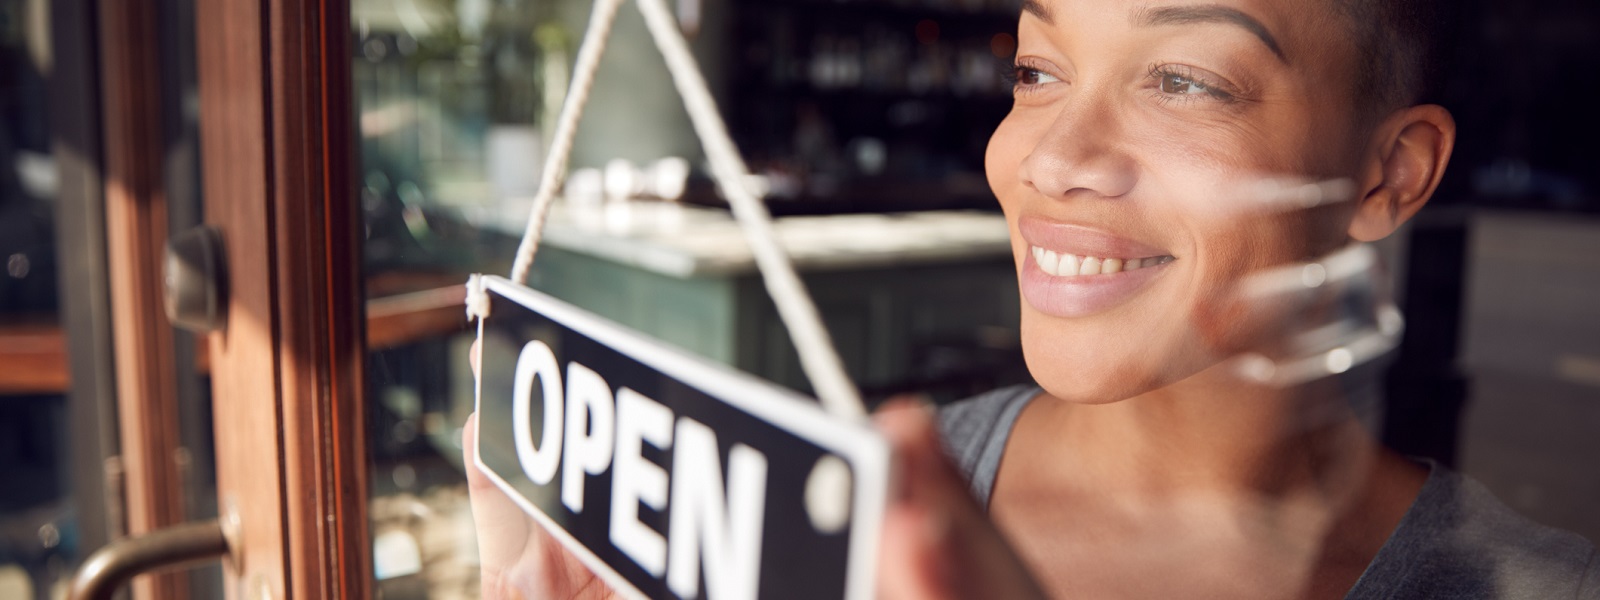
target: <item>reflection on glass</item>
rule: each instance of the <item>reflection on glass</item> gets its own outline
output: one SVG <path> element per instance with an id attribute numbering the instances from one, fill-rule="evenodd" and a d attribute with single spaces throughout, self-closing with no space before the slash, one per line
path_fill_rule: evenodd
<path id="1" fill-rule="evenodd" d="M 83 549 L 78 546 L 68 493 L 66 405 L 67 378 L 63 338 L 59 324 L 58 269 L 55 234 L 57 182 L 50 138 L 47 83 L 50 67 L 48 6 L 41 2 L 0 1 L 0 473 L 4 473 L 0 493 L 0 598 L 30 598 L 60 588 Z"/>
<path id="2" fill-rule="evenodd" d="M 469 272 L 506 270 L 516 241 L 509 234 L 475 227 L 467 217 L 493 210 L 506 198 L 531 195 L 544 142 L 541 126 L 547 119 L 546 84 L 562 90 L 567 59 L 564 30 L 549 24 L 550 2 L 467 0 L 448 2 L 358 0 L 352 4 L 354 35 L 353 77 L 360 134 L 360 198 L 366 219 L 367 290 L 374 307 L 390 301 L 398 318 L 387 322 L 370 313 L 370 329 L 386 331 L 369 356 L 369 435 L 373 478 L 371 511 L 376 577 L 386 598 L 477 598 L 476 548 L 460 465 L 460 427 L 473 402 L 464 351 L 468 333 L 459 308 L 459 289 Z M 405 323 L 417 302 L 445 316 L 434 326 L 414 327 Z"/>
<path id="3" fill-rule="evenodd" d="M 1301 74 L 1365 90 L 1291 58 L 1353 52 L 1346 39 L 1275 35 L 1268 25 L 1305 18 L 1290 2 L 1260 3 L 1277 18 L 1264 20 L 1223 6 L 1124 13 L 1117 3 L 998 2 L 782 2 L 694 7 L 709 37 L 718 14 L 736 15 L 709 71 L 726 80 L 724 109 L 774 210 L 827 216 L 780 224 L 805 272 L 853 377 L 875 398 L 918 391 L 941 400 L 1001 389 L 945 422 L 986 507 L 1048 590 L 1183 589 L 1197 580 L 1246 597 L 1267 589 L 1384 589 L 1417 547 L 1503 558 L 1537 542 L 1565 559 L 1584 550 L 1580 538 L 1525 525 L 1487 546 L 1472 543 L 1507 505 L 1542 522 L 1593 536 L 1600 523 L 1580 508 L 1600 495 L 1580 457 L 1591 455 L 1599 331 L 1589 308 L 1599 277 L 1593 222 L 1425 210 L 1403 229 L 1415 205 L 1370 206 L 1387 189 L 1448 205 L 1503 205 L 1519 193 L 1571 209 L 1585 205 L 1584 176 L 1546 173 L 1463 142 L 1462 176 L 1442 176 L 1457 125 L 1439 110 L 1410 111 L 1389 140 L 1392 159 L 1352 168 L 1375 124 L 1357 117 L 1372 102 L 1387 112 L 1420 104 L 1417 88 L 1331 96 L 1285 83 Z M 373 297 L 456 283 L 467 270 L 502 271 L 521 223 L 514 203 L 531 192 L 574 35 L 556 24 L 567 4 L 357 2 L 363 177 Z M 615 320 L 780 383 L 803 388 L 784 338 L 765 328 L 761 288 L 746 285 L 737 234 L 718 212 L 637 199 L 659 158 L 608 148 L 573 176 L 549 229 L 553 257 L 533 281 Z M 471 399 L 465 329 L 387 347 L 372 355 L 375 552 L 385 591 L 440 595 L 473 591 L 476 558 L 459 457 L 461 429 Z M 1569 563 L 1538 563 L 1561 572 L 1541 581 L 1538 570 L 1473 572 L 1475 557 L 1443 562 L 1479 589 L 1567 580 Z M 966 196 L 992 206 L 994 193 L 1007 215 L 919 214 Z M 685 204 L 717 205 L 714 193 L 691 173 L 682 184 Z M 671 136 L 671 129 L 597 123 L 636 133 L 640 147 Z M 1482 89 L 1457 114 L 1484 128 Z M 1060 40 L 1118 36 L 1128 44 L 1083 48 Z M 1024 366 L 1036 384 L 1010 388 L 1003 371 Z M 1360 32 L 1394 25 L 1377 17 L 1339 22 Z M 643 93 L 620 101 L 645 113 L 662 103 Z M 1005 84 L 988 58 L 1017 59 Z M 942 251 L 983 265 L 921 261 Z M 1559 251 L 1535 250 L 1544 234 L 1563 241 Z M 1515 19 L 1491 11 L 1471 18 L 1502 25 Z M 981 430 L 995 435 L 962 438 L 962 419 Z M 1593 147 L 1566 143 L 1563 152 L 1593 157 Z M 1222 570 L 1193 556 L 1235 558 Z M 1463 295 L 1474 304 L 1469 325 L 1461 325 Z M 1560 400 L 1518 399 L 1523 387 Z M 1464 410 L 1469 375 L 1481 384 Z M 912 214 L 828 215 L 880 209 Z M 1466 230 L 1485 233 L 1467 252 Z M 993 558 L 958 554 L 965 566 Z M 1102 578 L 1067 578 L 1077 568 Z M 1456 346 L 1464 329 L 1472 352 Z"/>

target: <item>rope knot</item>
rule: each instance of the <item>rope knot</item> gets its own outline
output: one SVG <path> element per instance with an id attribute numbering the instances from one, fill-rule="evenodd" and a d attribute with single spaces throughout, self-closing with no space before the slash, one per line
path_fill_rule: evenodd
<path id="1" fill-rule="evenodd" d="M 465 302 L 467 316 L 470 322 L 486 318 L 490 315 L 490 299 L 481 275 L 472 274 L 466 284 L 467 292 Z"/>

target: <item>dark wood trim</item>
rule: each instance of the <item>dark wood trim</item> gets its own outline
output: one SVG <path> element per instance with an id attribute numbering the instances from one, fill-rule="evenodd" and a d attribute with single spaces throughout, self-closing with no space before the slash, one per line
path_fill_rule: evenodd
<path id="1" fill-rule="evenodd" d="M 366 303 L 366 332 L 367 348 L 372 351 L 388 349 L 471 330 L 464 312 L 465 287 L 461 285 L 452 286 L 375 298 Z M 0 325 L 0 364 L 27 366 L 22 368 L 0 371 L 0 394 L 22 394 L 29 393 L 52 394 L 65 393 L 79 382 L 68 378 L 69 347 L 61 329 L 49 322 L 37 324 Z M 202 337 L 197 339 L 194 370 L 201 374 L 210 373 L 209 338 Z"/>
<path id="2" fill-rule="evenodd" d="M 286 520 L 290 530 L 291 594 L 299 598 L 362 598 L 371 594 L 370 543 L 367 530 L 367 472 L 363 383 L 365 354 L 361 262 L 364 227 L 352 175 L 354 123 L 351 96 L 349 0 L 269 0 L 268 54 L 272 150 L 271 199 L 275 212 L 280 356 L 290 361 L 279 373 L 284 425 Z"/>
<path id="3" fill-rule="evenodd" d="M 219 513 L 224 523 L 237 522 L 230 535 L 234 555 L 224 564 L 225 589 L 248 589 L 248 594 L 286 599 L 288 563 L 282 476 L 282 445 L 279 406 L 272 223 L 269 197 L 270 143 L 265 70 L 265 10 L 260 0 L 207 0 L 196 3 L 196 64 L 200 103 L 200 133 L 204 211 L 207 222 L 221 230 L 229 273 L 228 320 L 225 331 L 209 335 Z"/>
<path id="4" fill-rule="evenodd" d="M 61 328 L 52 320 L 34 324 L 0 325 L 0 363 L 6 367 L 0 374 L 0 395 L 65 393 L 69 390 L 70 384 L 66 343 Z"/>
<path id="5" fill-rule="evenodd" d="M 367 342 L 370 350 L 380 350 L 398 347 L 421 340 L 440 337 L 469 330 L 470 325 L 464 311 L 466 291 L 463 284 L 448 287 L 374 299 L 367 303 Z"/>
<path id="6" fill-rule="evenodd" d="M 350 99 L 349 2 L 345 0 L 210 0 L 198 3 L 196 17 L 207 219 L 223 230 L 229 256 L 231 284 L 229 330 L 210 339 L 217 422 L 219 491 L 224 508 L 239 506 L 244 544 L 242 563 L 228 575 L 265 583 L 275 598 L 362 598 L 371 595 L 370 544 L 367 531 L 367 474 L 362 374 L 365 355 L 360 277 L 362 225 L 351 176 L 353 123 Z M 263 459 L 276 460 L 277 478 L 262 477 Z"/>
<path id="7" fill-rule="evenodd" d="M 106 224 L 121 442 L 119 451 L 126 476 L 125 505 L 128 533 L 133 536 L 179 524 L 185 519 L 178 455 L 179 443 L 176 368 L 173 333 L 164 316 L 162 267 L 168 220 L 164 181 L 159 39 L 156 0 L 120 0 L 101 3 L 100 21 L 103 131 L 104 135 Z M 141 576 L 132 582 L 136 598 L 186 598 L 186 579 L 176 574 Z"/>

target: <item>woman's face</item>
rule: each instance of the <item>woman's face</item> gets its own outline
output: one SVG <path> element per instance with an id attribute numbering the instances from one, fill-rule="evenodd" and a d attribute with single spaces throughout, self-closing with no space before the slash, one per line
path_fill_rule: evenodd
<path id="1" fill-rule="evenodd" d="M 1242 192 L 1260 177 L 1356 177 L 1369 135 L 1357 127 L 1356 54 L 1349 25 L 1330 3 L 1301 0 L 1159 0 L 1147 4 L 1114 0 L 1033 0 L 1020 18 L 1015 107 L 991 138 L 986 158 L 989 181 L 1007 216 L 1021 283 L 1023 347 L 1033 376 L 1054 396 L 1081 402 L 1113 402 L 1167 386 L 1213 366 L 1249 344 L 1244 337 L 1259 313 L 1226 305 L 1242 275 L 1328 253 L 1345 243 L 1352 210 L 1341 206 L 1296 213 L 1264 211 Z"/>

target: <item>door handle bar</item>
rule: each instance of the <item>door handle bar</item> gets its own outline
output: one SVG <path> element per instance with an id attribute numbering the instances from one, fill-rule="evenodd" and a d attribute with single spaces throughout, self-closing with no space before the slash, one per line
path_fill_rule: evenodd
<path id="1" fill-rule="evenodd" d="M 120 588 L 137 575 L 177 567 L 187 563 L 214 560 L 228 555 L 229 547 L 221 524 L 217 519 L 175 526 L 113 542 L 93 553 L 78 570 L 74 578 L 70 599 L 75 600 L 110 600 Z"/>

